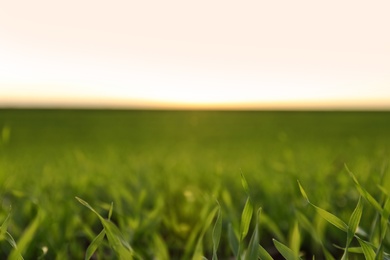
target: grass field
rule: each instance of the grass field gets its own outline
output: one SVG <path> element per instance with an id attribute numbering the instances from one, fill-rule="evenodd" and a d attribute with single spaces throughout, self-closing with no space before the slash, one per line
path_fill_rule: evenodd
<path id="1" fill-rule="evenodd" d="M 350 217 L 360 220 L 358 237 L 371 243 L 367 246 L 352 234 L 349 257 L 358 259 L 369 256 L 372 250 L 380 257 L 379 252 L 390 252 L 390 236 L 388 230 L 388 194 L 390 190 L 390 178 L 386 175 L 390 149 L 390 112 L 238 112 L 192 111 L 21 110 L 0 110 L 0 195 L 1 203 L 0 258 L 17 258 L 21 255 L 26 259 L 82 259 L 90 253 L 92 259 L 112 259 L 125 258 L 129 252 L 134 258 L 154 259 L 187 259 L 201 255 L 211 259 L 218 243 L 217 254 L 221 260 L 249 254 L 257 235 L 261 246 L 276 260 L 284 255 L 273 238 L 287 246 L 296 257 L 323 259 L 328 252 L 338 259 L 348 250 L 343 250 L 351 234 L 331 224 L 332 220 L 307 202 L 298 185 L 298 179 L 311 203 L 332 213 L 352 227 Z M 361 194 L 371 194 L 380 208 L 369 197 L 362 196 L 362 209 L 361 219 L 354 210 Z M 361 186 L 357 185 L 346 169 L 345 165 L 353 172 Z M 88 209 L 89 204 L 104 220 Z M 242 174 L 246 178 L 248 189 L 243 184 Z M 261 212 L 257 221 L 257 210 L 261 206 Z M 217 229 L 220 224 L 222 228 L 220 237 Z M 248 197 L 252 210 L 248 211 Z"/>

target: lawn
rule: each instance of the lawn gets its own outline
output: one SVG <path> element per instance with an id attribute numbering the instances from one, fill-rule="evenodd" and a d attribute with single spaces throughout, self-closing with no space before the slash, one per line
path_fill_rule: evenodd
<path id="1" fill-rule="evenodd" d="M 234 239 L 238 238 L 240 255 L 249 256 L 253 233 L 258 235 L 260 245 L 274 258 L 280 257 L 280 248 L 274 238 L 303 258 L 324 258 L 327 252 L 339 259 L 343 254 L 347 239 L 347 232 L 336 227 L 314 207 L 307 202 L 298 185 L 298 179 L 311 203 L 333 214 L 348 224 L 361 195 L 366 191 L 385 209 L 390 187 L 387 165 L 390 151 L 390 112 L 196 111 L 78 110 L 4 110 L 0 111 L 0 223 L 3 223 L 0 233 L 0 258 L 23 256 L 27 259 L 83 259 L 90 251 L 93 259 L 116 259 L 129 253 L 135 258 L 154 259 L 187 259 L 197 255 L 196 250 L 211 260 L 218 233 L 212 230 L 220 223 L 222 228 L 217 254 L 221 260 L 235 256 Z M 361 196 L 363 211 L 356 236 L 371 243 L 366 247 L 352 234 L 350 258 L 368 256 L 362 251 L 390 252 L 390 236 L 388 230 L 388 210 L 379 211 L 368 197 Z M 361 186 L 355 183 L 345 166 L 355 175 Z M 248 235 L 242 237 L 243 225 L 249 227 Z M 245 222 L 241 219 L 245 212 L 250 215 Z M 253 212 L 248 212 L 248 197 Z M 256 212 L 261 206 L 261 212 L 258 219 Z M 17 250 L 12 246 L 15 239 Z M 90 249 L 96 245 L 96 251 Z"/>

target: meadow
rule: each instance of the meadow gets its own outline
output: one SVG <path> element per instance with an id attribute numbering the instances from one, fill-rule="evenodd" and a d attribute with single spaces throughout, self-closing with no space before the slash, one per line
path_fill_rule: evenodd
<path id="1" fill-rule="evenodd" d="M 228 111 L 148 111 L 126 110 L 14 110 L 1 109 L 0 114 L 0 255 L 1 259 L 69 259 L 197 259 L 204 256 L 208 259 L 272 259 L 312 259 L 313 255 L 318 259 L 384 259 L 390 251 L 390 235 L 388 229 L 390 179 L 388 172 L 390 145 L 390 112 Z"/>

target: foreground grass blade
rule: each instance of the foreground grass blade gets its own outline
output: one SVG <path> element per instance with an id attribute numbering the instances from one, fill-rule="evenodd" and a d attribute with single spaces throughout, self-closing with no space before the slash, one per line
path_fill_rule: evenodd
<path id="1" fill-rule="evenodd" d="M 243 174 L 241 171 L 241 178 L 242 186 L 244 189 L 244 190 L 249 197 L 249 187 L 244 175 Z"/>
<path id="2" fill-rule="evenodd" d="M 306 193 L 301 185 L 299 181 L 298 180 L 298 184 L 301 192 L 303 196 L 311 206 L 313 206 L 316 210 L 318 214 L 319 214 L 326 220 L 330 223 L 338 228 L 343 231 L 348 232 L 348 228 L 347 224 L 337 217 L 329 212 L 315 205 L 310 202 Z"/>
<path id="3" fill-rule="evenodd" d="M 128 243 L 124 238 L 122 234 L 115 224 L 105 219 L 103 219 L 102 223 L 104 227 L 105 232 L 110 245 L 119 255 L 121 258 L 126 259 L 132 259 L 133 257 L 133 251 L 131 247 Z"/>
<path id="4" fill-rule="evenodd" d="M 363 209 L 363 206 L 361 197 L 359 197 L 358 203 L 356 207 L 351 215 L 348 225 L 347 237 L 347 241 L 346 245 L 342 259 L 348 259 L 349 245 L 350 245 L 359 225 Z"/>
<path id="5" fill-rule="evenodd" d="M 246 260 L 257 260 L 259 257 L 259 232 L 256 228 L 252 235 L 251 239 L 249 242 L 248 249 L 246 250 L 245 259 Z"/>
<path id="6" fill-rule="evenodd" d="M 25 230 L 22 235 L 19 239 L 17 243 L 18 247 L 17 250 L 15 247 L 14 249 L 11 253 L 8 259 L 17 259 L 19 258 L 19 254 L 24 254 L 28 248 L 31 242 L 34 238 L 34 236 L 44 217 L 43 211 L 39 210 L 35 218 L 29 225 Z"/>
<path id="7" fill-rule="evenodd" d="M 343 231 L 347 232 L 348 230 L 348 226 L 340 219 L 334 215 L 325 210 L 322 209 L 312 204 L 312 205 L 323 218 L 336 227 Z"/>
<path id="8" fill-rule="evenodd" d="M 126 240 L 124 238 L 117 226 L 110 221 L 105 219 L 85 201 L 77 197 L 76 198 L 80 203 L 88 208 L 97 215 L 101 222 L 104 228 L 104 230 L 110 245 L 117 253 L 121 259 L 133 259 L 133 254 L 134 254 L 133 250 Z"/>
<path id="9" fill-rule="evenodd" d="M 269 253 L 260 245 L 258 245 L 258 251 L 259 251 L 258 255 L 261 260 L 273 260 L 273 259 Z"/>
<path id="10" fill-rule="evenodd" d="M 259 224 L 258 226 L 259 221 L 259 217 L 261 212 L 261 208 L 259 208 L 256 215 L 256 223 L 254 231 L 250 240 L 249 244 L 245 258 L 247 260 L 257 260 L 259 257 L 259 229 Z"/>
<path id="11" fill-rule="evenodd" d="M 289 248 L 280 242 L 274 239 L 273 238 L 273 242 L 276 248 L 283 257 L 288 260 L 296 260 L 300 259 L 298 255 L 297 255 Z"/>
<path id="12" fill-rule="evenodd" d="M 228 229 L 228 234 L 229 244 L 231 248 L 235 257 L 238 258 L 239 242 L 236 234 L 235 233 L 231 224 L 229 224 Z"/>
<path id="13" fill-rule="evenodd" d="M 363 210 L 363 202 L 361 198 L 360 196 L 356 207 L 351 215 L 348 225 L 348 231 L 351 235 L 352 236 L 356 233 L 358 226 L 359 225 Z M 351 239 L 352 241 L 352 238 Z"/>
<path id="14" fill-rule="evenodd" d="M 243 174 L 241 172 L 241 177 L 242 185 L 244 189 L 247 194 L 247 199 L 242 212 L 241 216 L 240 231 L 238 249 L 238 259 L 242 258 L 241 257 L 242 246 L 244 238 L 247 236 L 253 213 L 253 206 L 249 192 L 249 188 L 246 180 Z"/>
<path id="15" fill-rule="evenodd" d="M 198 240 L 194 253 L 192 260 L 193 259 L 201 259 L 203 254 L 203 238 L 205 234 L 212 222 L 215 217 L 215 216 L 219 209 L 219 207 L 217 207 L 213 209 L 207 217 L 203 225 L 203 228 Z"/>
<path id="16" fill-rule="evenodd" d="M 217 251 L 219 244 L 221 235 L 222 227 L 221 206 L 220 208 L 220 206 L 218 202 L 218 210 L 217 219 L 213 228 L 212 238 L 213 244 L 213 255 L 212 259 L 215 260 L 219 259 L 218 258 L 217 255 Z"/>
<path id="17" fill-rule="evenodd" d="M 253 206 L 250 198 L 248 197 L 245 204 L 241 217 L 240 234 L 240 241 L 242 241 L 246 236 L 248 232 L 251 221 L 251 220 L 253 213 Z"/>
<path id="18" fill-rule="evenodd" d="M 305 200 L 309 203 L 310 203 L 309 199 L 305 191 L 299 181 L 300 180 L 297 180 L 299 187 L 301 193 Z"/>
<path id="19" fill-rule="evenodd" d="M 11 213 L 9 213 L 3 223 L 0 228 L 0 240 L 2 240 L 5 236 L 8 228 L 9 222 L 10 224 L 10 219 Z"/>
<path id="20" fill-rule="evenodd" d="M 375 250 L 379 251 L 380 249 L 373 245 L 373 244 L 362 239 L 357 236 L 355 236 L 356 238 L 359 242 L 361 246 L 359 247 L 349 247 L 347 252 L 359 254 L 363 254 L 365 255 L 365 259 L 373 259 L 377 260 L 382 259 L 390 260 L 390 255 L 384 252 L 381 258 L 378 258 L 378 255 L 375 255 Z M 342 250 L 346 250 L 347 249 L 336 245 L 333 245 L 337 248 Z M 384 244 L 380 245 L 383 246 L 383 245 Z"/>
<path id="21" fill-rule="evenodd" d="M 24 259 L 19 249 L 18 248 L 16 243 L 14 239 L 9 232 L 6 232 L 5 238 L 12 247 L 14 251 L 12 253 L 8 258 L 10 260 L 17 260 Z"/>
<path id="22" fill-rule="evenodd" d="M 375 259 L 383 259 L 384 257 L 384 244 L 385 238 L 387 234 L 389 217 L 390 213 L 390 199 L 386 193 L 386 200 L 384 204 L 383 209 L 380 220 L 379 230 L 380 234 L 380 245 L 376 253 L 376 255 Z"/>
<path id="23" fill-rule="evenodd" d="M 168 251 L 167 246 L 164 240 L 156 233 L 153 237 L 154 245 L 154 255 L 155 259 L 168 260 L 169 258 L 170 260 Z"/>
<path id="24" fill-rule="evenodd" d="M 385 259 L 384 254 L 384 245 L 383 240 L 382 240 L 379 247 L 378 248 L 376 252 L 375 259 L 376 260 L 378 260 Z"/>
<path id="25" fill-rule="evenodd" d="M 333 260 L 335 259 L 329 251 L 323 246 L 322 245 L 324 255 L 326 260 Z"/>
<path id="26" fill-rule="evenodd" d="M 300 250 L 301 240 L 298 223 L 297 219 L 294 224 L 293 228 L 291 232 L 289 243 L 289 248 L 297 255 L 299 255 Z"/>
<path id="27" fill-rule="evenodd" d="M 242 241 L 246 236 L 248 232 L 251 220 L 253 213 L 253 207 L 249 194 L 249 188 L 246 180 L 243 174 L 241 172 L 241 177 L 242 185 L 244 189 L 248 196 L 241 216 L 240 235 L 240 241 Z"/>
<path id="28" fill-rule="evenodd" d="M 316 230 L 312 224 L 301 212 L 297 212 L 297 214 L 296 215 L 300 224 L 312 237 L 315 241 L 321 245 L 323 252 L 324 255 L 326 260 L 334 260 L 333 256 L 330 253 L 325 247 L 322 242 L 320 237 L 317 233 Z"/>
<path id="29" fill-rule="evenodd" d="M 11 213 L 9 213 L 3 223 L 0 228 L 0 241 L 5 240 L 10 244 L 13 249 L 13 259 L 23 259 L 23 258 L 19 249 L 14 239 L 11 234 L 7 231 L 9 223 L 10 223 L 11 215 Z"/>
<path id="30" fill-rule="evenodd" d="M 97 249 L 101 244 L 105 236 L 105 230 L 103 229 L 94 239 L 88 247 L 86 251 L 85 260 L 89 260 L 93 255 Z"/>
<path id="31" fill-rule="evenodd" d="M 199 233 L 200 235 L 203 228 L 203 222 L 202 224 L 201 222 L 194 226 L 194 227 L 188 239 L 184 249 L 184 256 L 183 258 L 189 259 L 192 254 L 193 256 L 194 250 L 194 249 L 196 246 L 199 239 Z M 176 219 L 175 218 L 171 218 L 176 222 L 173 225 L 177 226 L 178 224 Z M 204 218 L 202 212 L 201 215 L 200 219 L 203 219 L 207 217 L 206 215 Z"/>
<path id="32" fill-rule="evenodd" d="M 109 221 L 110 220 L 112 215 L 113 209 L 113 201 L 110 206 L 108 217 Z"/>
<path id="33" fill-rule="evenodd" d="M 17 245 L 16 242 L 9 232 L 6 232 L 3 238 L 1 239 L 5 239 L 12 247 L 13 248 L 17 249 Z"/>
<path id="34" fill-rule="evenodd" d="M 370 193 L 361 186 L 354 174 L 350 171 L 346 165 L 344 166 L 355 184 L 356 187 L 360 194 L 379 212 L 381 213 L 382 212 L 382 208 L 380 205 Z"/>
<path id="35" fill-rule="evenodd" d="M 349 247 L 348 250 L 348 252 L 353 253 L 359 254 L 363 254 L 363 251 L 361 247 Z M 345 250 L 345 248 L 343 247 L 337 246 L 339 245 L 334 245 L 334 247 L 339 249 L 341 250 Z"/>
<path id="36" fill-rule="evenodd" d="M 388 196 L 384 204 L 383 211 L 381 215 L 381 226 L 380 224 L 381 232 L 381 239 L 383 240 L 385 238 L 387 231 L 389 221 L 390 211 L 390 199 Z"/>
<path id="37" fill-rule="evenodd" d="M 374 260 L 375 258 L 375 253 L 373 249 L 368 242 L 365 241 L 359 238 L 357 238 L 359 243 L 361 247 L 366 260 Z"/>
<path id="38" fill-rule="evenodd" d="M 81 204 L 88 208 L 97 215 L 100 220 L 104 220 L 104 219 L 97 211 L 96 212 L 94 208 L 89 205 L 89 203 L 80 198 L 76 197 L 75 197 Z"/>

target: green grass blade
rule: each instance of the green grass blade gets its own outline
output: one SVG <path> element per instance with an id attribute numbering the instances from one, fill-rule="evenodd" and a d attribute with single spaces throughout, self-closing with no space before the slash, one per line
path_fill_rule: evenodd
<path id="1" fill-rule="evenodd" d="M 17 260 L 24 259 L 19 249 L 18 248 L 16 243 L 14 239 L 10 233 L 6 231 L 5 238 L 7 241 L 11 246 L 14 250 L 12 253 L 12 255 L 7 259 L 13 260 Z"/>
<path id="2" fill-rule="evenodd" d="M 110 206 L 108 217 L 108 220 L 110 220 L 113 212 L 113 201 Z"/>
<path id="3" fill-rule="evenodd" d="M 231 250 L 232 250 L 235 257 L 238 258 L 239 242 L 236 234 L 235 233 L 231 224 L 229 224 L 228 229 L 228 235 L 229 243 Z"/>
<path id="4" fill-rule="evenodd" d="M 89 260 L 93 255 L 97 249 L 101 244 L 105 236 L 105 231 L 104 229 L 96 236 L 88 247 L 86 251 L 85 260 Z"/>
<path id="5" fill-rule="evenodd" d="M 363 254 L 363 251 L 362 247 L 350 247 L 347 249 L 334 244 L 333 246 L 338 249 L 343 250 L 343 251 L 348 250 L 349 253 L 359 254 Z"/>
<path id="6" fill-rule="evenodd" d="M 289 248 L 297 255 L 299 255 L 300 249 L 301 239 L 299 230 L 298 221 L 296 220 L 293 226 L 293 228 L 290 235 L 289 244 Z"/>
<path id="7" fill-rule="evenodd" d="M 261 260 L 273 260 L 273 259 L 269 253 L 259 244 L 258 247 L 258 251 L 259 251 L 258 255 Z"/>
<path id="8" fill-rule="evenodd" d="M 326 247 L 322 245 L 322 249 L 326 260 L 334 260 L 334 258 L 330 252 L 325 248 Z"/>
<path id="9" fill-rule="evenodd" d="M 348 225 L 347 237 L 347 241 L 344 253 L 343 259 L 347 259 L 348 253 L 348 249 L 351 242 L 357 230 L 362 215 L 363 207 L 363 203 L 361 197 L 359 197 L 358 203 L 350 217 Z"/>
<path id="10" fill-rule="evenodd" d="M 300 191 L 305 200 L 309 203 L 310 203 L 309 199 L 305 191 L 299 181 L 297 181 L 299 186 Z"/>
<path id="11" fill-rule="evenodd" d="M 199 237 L 197 243 L 192 259 L 198 259 L 202 258 L 203 254 L 203 238 L 206 232 L 210 226 L 215 216 L 219 209 L 219 207 L 217 206 L 210 212 L 205 221 L 203 225 L 203 228 Z"/>
<path id="12" fill-rule="evenodd" d="M 3 223 L 0 228 L 0 240 L 3 240 L 5 237 L 9 223 L 10 223 L 11 215 L 10 213 L 9 213 Z"/>
<path id="13" fill-rule="evenodd" d="M 283 257 L 288 260 L 296 260 L 300 259 L 298 255 L 297 255 L 289 248 L 285 245 L 278 241 L 274 239 L 273 238 L 273 242 L 276 248 Z"/>
<path id="14" fill-rule="evenodd" d="M 196 245 L 193 256 L 192 255 L 192 260 L 196 260 L 204 258 L 203 257 L 203 244 L 201 239 L 199 239 Z"/>
<path id="15" fill-rule="evenodd" d="M 165 242 L 160 236 L 159 234 L 155 233 L 153 237 L 154 245 L 154 259 L 167 260 L 169 259 L 169 255 L 166 243 Z"/>
<path id="16" fill-rule="evenodd" d="M 5 238 L 13 248 L 17 248 L 17 246 L 16 242 L 12 236 L 9 232 L 6 232 L 5 237 Z"/>
<path id="17" fill-rule="evenodd" d="M 310 203 L 316 210 L 318 214 L 322 216 L 323 218 L 336 227 L 343 231 L 348 232 L 348 228 L 347 224 L 337 217 L 331 213 L 311 203 Z"/>
<path id="18" fill-rule="evenodd" d="M 358 254 L 363 254 L 363 249 L 360 247 L 349 247 L 348 250 L 348 252 Z M 344 248 L 340 248 L 344 250 L 346 249 Z"/>
<path id="19" fill-rule="evenodd" d="M 194 249 L 199 239 L 199 235 L 201 234 L 203 226 L 203 223 L 198 223 L 198 224 L 194 226 L 192 231 L 189 236 L 187 240 L 187 242 L 184 248 L 184 254 L 183 258 L 189 259 L 191 254 L 192 255 L 193 255 Z M 176 220 L 175 218 L 171 218 L 176 222 L 172 225 L 178 225 Z M 199 219 L 203 219 L 203 215 L 202 217 Z"/>
<path id="20" fill-rule="evenodd" d="M 359 238 L 357 238 L 359 243 L 361 247 L 366 260 L 375 260 L 375 252 L 369 243 Z"/>
<path id="21" fill-rule="evenodd" d="M 241 180 L 242 186 L 244 189 L 244 190 L 247 194 L 249 197 L 249 187 L 247 182 L 243 173 L 241 173 Z"/>
<path id="22" fill-rule="evenodd" d="M 124 238 L 122 234 L 115 224 L 110 221 L 103 219 L 102 223 L 104 227 L 106 234 L 108 240 L 111 247 L 118 253 L 121 258 L 126 259 L 132 259 L 133 253 L 133 251 L 131 247 L 128 243 Z"/>
<path id="23" fill-rule="evenodd" d="M 383 240 L 382 240 L 379 247 L 378 248 L 376 252 L 375 259 L 376 260 L 381 260 L 385 258 L 384 253 L 384 245 Z"/>
<path id="24" fill-rule="evenodd" d="M 252 235 L 251 239 L 249 243 L 247 251 L 245 255 L 245 259 L 248 260 L 257 260 L 259 257 L 259 248 L 258 250 L 259 242 L 259 234 L 257 230 L 255 230 Z"/>
<path id="25" fill-rule="evenodd" d="M 321 245 L 322 249 L 324 255 L 326 260 L 334 260 L 334 258 L 331 254 L 325 247 L 321 239 L 312 223 L 308 220 L 306 216 L 304 216 L 301 212 L 297 212 L 297 218 L 301 227 L 307 231 L 312 237 L 315 241 Z"/>
<path id="26" fill-rule="evenodd" d="M 8 259 L 18 259 L 19 257 L 19 251 L 21 255 L 25 253 L 28 248 L 31 242 L 34 238 L 34 236 L 44 217 L 43 213 L 39 210 L 35 218 L 34 219 L 25 230 L 22 235 L 19 239 L 17 243 L 18 247 L 18 250 L 14 249 L 11 253 Z"/>
<path id="27" fill-rule="evenodd" d="M 80 203 L 88 208 L 97 215 L 101 222 L 104 228 L 105 232 L 106 235 L 110 245 L 119 256 L 122 259 L 133 259 L 133 254 L 134 254 L 133 250 L 129 244 L 124 238 L 122 234 L 116 225 L 110 221 L 105 219 L 91 206 L 85 201 L 77 197 L 76 198 Z"/>
<path id="28" fill-rule="evenodd" d="M 87 202 L 78 197 L 75 197 L 80 203 L 89 209 L 96 214 L 101 221 L 105 219 L 96 211 L 95 210 L 92 206 L 89 206 L 91 205 Z"/>
<path id="29" fill-rule="evenodd" d="M 382 208 L 380 205 L 370 193 L 361 186 L 354 174 L 350 171 L 346 165 L 344 166 L 355 184 L 356 187 L 359 192 L 363 198 L 365 198 L 378 212 L 382 212 Z"/>
<path id="30" fill-rule="evenodd" d="M 248 232 L 251 221 L 251 220 L 253 213 L 253 206 L 250 198 L 248 197 L 245 204 L 241 217 L 240 234 L 240 241 L 244 241 L 243 240 L 246 236 Z"/>
<path id="31" fill-rule="evenodd" d="M 387 231 L 389 221 L 390 211 L 390 199 L 388 196 L 384 204 L 383 210 L 381 216 L 381 226 L 380 224 L 381 232 L 381 239 L 383 240 L 385 238 Z"/>
<path id="32" fill-rule="evenodd" d="M 9 213 L 3 223 L 0 228 L 0 241 L 2 240 L 6 240 L 11 246 L 14 250 L 15 252 L 14 254 L 16 258 L 13 259 L 23 259 L 14 239 L 11 235 L 7 230 L 11 219 L 11 213 Z"/>
<path id="33" fill-rule="evenodd" d="M 355 234 L 358 228 L 358 224 L 359 225 L 363 210 L 363 202 L 360 196 L 358 202 L 358 203 L 353 212 L 351 215 L 350 219 L 348 224 L 349 230 L 353 235 Z"/>
<path id="34" fill-rule="evenodd" d="M 387 189 L 381 185 L 377 185 L 378 189 L 386 196 L 388 197 L 389 195 L 390 197 L 390 195 Z"/>
<path id="35" fill-rule="evenodd" d="M 298 180 L 298 184 L 301 192 L 303 196 L 307 201 L 307 202 L 315 208 L 318 214 L 319 214 L 326 220 L 333 225 L 342 230 L 346 232 L 348 231 L 348 226 L 340 219 L 334 215 L 319 207 L 315 205 L 310 202 L 306 193 L 301 185 Z"/>
<path id="36" fill-rule="evenodd" d="M 212 259 L 215 260 L 217 260 L 218 259 L 217 254 L 217 249 L 218 249 L 221 236 L 222 228 L 222 222 L 221 209 L 219 203 L 218 204 L 218 212 L 216 221 L 213 228 L 212 238 L 213 244 L 213 255 Z"/>
<path id="37" fill-rule="evenodd" d="M 3 222 L 0 228 L 0 241 L 2 240 L 6 240 L 11 246 L 15 251 L 15 257 L 17 257 L 17 259 L 23 259 L 14 239 L 11 235 L 7 230 L 11 219 L 11 213 L 9 213 L 6 218 Z"/>
<path id="38" fill-rule="evenodd" d="M 257 260 L 259 257 L 259 227 L 258 222 L 261 211 L 261 208 L 259 208 L 256 215 L 256 223 L 254 231 L 250 240 L 245 258 L 245 259 L 252 260 Z"/>
<path id="39" fill-rule="evenodd" d="M 380 235 L 380 244 L 376 253 L 376 258 L 374 259 L 383 259 L 384 255 L 384 244 L 385 238 L 387 234 L 389 217 L 390 213 L 390 198 L 386 195 L 387 197 L 385 202 L 384 203 L 383 210 L 381 214 L 379 229 Z"/>

